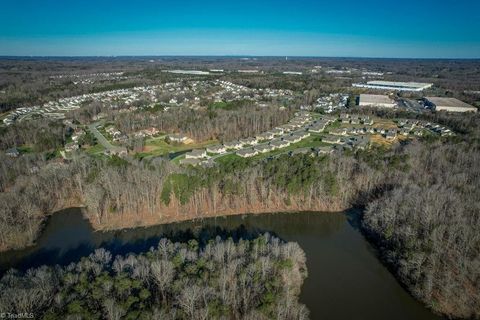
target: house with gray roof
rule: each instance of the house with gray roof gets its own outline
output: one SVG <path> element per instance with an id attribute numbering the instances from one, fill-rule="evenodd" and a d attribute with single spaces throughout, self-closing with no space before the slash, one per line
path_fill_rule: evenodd
<path id="1" fill-rule="evenodd" d="M 211 146 L 207 147 L 206 151 L 210 153 L 219 154 L 225 153 L 226 151 L 226 147 L 223 145 L 213 145 L 215 146 Z"/>
<path id="2" fill-rule="evenodd" d="M 247 149 L 242 149 L 236 152 L 237 155 L 244 158 L 251 157 L 252 157 L 258 154 L 258 150 L 257 152 L 254 148 L 249 148 Z"/>
<path id="3" fill-rule="evenodd" d="M 225 148 L 228 149 L 238 149 L 242 148 L 242 142 L 241 142 L 237 140 L 235 141 L 233 141 L 224 143 Z"/>
<path id="4" fill-rule="evenodd" d="M 284 148 L 289 146 L 290 144 L 290 142 L 283 140 L 278 139 L 271 142 L 270 145 L 276 149 Z"/>
<path id="5" fill-rule="evenodd" d="M 207 156 L 206 150 L 204 149 L 195 149 L 185 154 L 185 158 L 188 159 L 197 159 L 206 158 Z"/>

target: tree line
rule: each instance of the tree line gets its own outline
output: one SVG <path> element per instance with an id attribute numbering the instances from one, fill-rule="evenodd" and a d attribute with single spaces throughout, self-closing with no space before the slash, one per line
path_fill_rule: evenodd
<path id="1" fill-rule="evenodd" d="M 303 320 L 308 318 L 308 309 L 297 300 L 302 284 L 307 275 L 305 252 L 296 243 L 283 241 L 266 233 L 250 240 L 246 239 L 233 240 L 217 237 L 205 243 L 200 243 L 193 239 L 187 242 L 173 242 L 163 237 L 157 246 L 144 253 L 113 257 L 106 249 L 98 249 L 89 256 L 67 266 L 43 267 L 28 270 L 25 274 L 11 270 L 0 279 L 0 310 L 14 314 L 19 313 L 33 314 L 35 318 L 52 319 L 145 319 L 281 319 Z"/>
<path id="2" fill-rule="evenodd" d="M 76 157 L 70 162 L 59 162 L 46 159 L 21 157 L 0 162 L 1 184 L 0 205 L 0 242 L 2 249 L 24 246 L 35 239 L 47 214 L 59 209 L 75 205 L 86 205 L 86 216 L 98 227 L 107 228 L 140 224 L 144 221 L 159 222 L 238 212 L 257 212 L 277 210 L 340 210 L 353 206 L 364 206 L 363 230 L 378 246 L 385 262 L 391 266 L 400 281 L 418 298 L 434 310 L 452 316 L 471 317 L 478 316 L 479 305 L 480 245 L 477 231 L 479 227 L 479 143 L 478 116 L 465 117 L 437 114 L 430 116 L 458 131 L 457 137 L 411 142 L 398 145 L 391 150 L 376 148 L 352 154 L 335 154 L 314 158 L 308 155 L 284 156 L 262 161 L 247 159 L 228 159 L 211 168 L 181 168 L 164 159 L 146 160 L 122 160 L 118 158 Z M 34 163 L 38 169 L 29 170 Z M 422 120 L 430 119 L 421 115 Z"/>

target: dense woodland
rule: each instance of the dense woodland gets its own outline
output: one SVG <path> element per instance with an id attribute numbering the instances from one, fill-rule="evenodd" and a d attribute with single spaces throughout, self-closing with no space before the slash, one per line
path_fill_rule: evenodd
<path id="1" fill-rule="evenodd" d="M 250 160 L 226 161 L 212 168 L 182 169 L 165 160 L 159 159 L 148 161 L 78 157 L 69 162 L 48 161 L 48 154 L 13 159 L 3 156 L 0 200 L 4 205 L 0 209 L 0 241 L 3 248 L 26 245 L 36 238 L 47 213 L 74 205 L 86 205 L 87 214 L 93 224 L 102 227 L 114 226 L 119 220 L 134 225 L 148 219 L 158 222 L 197 217 L 203 214 L 287 210 L 340 210 L 353 206 L 366 206 L 363 222 L 364 230 L 379 247 L 382 256 L 409 290 L 433 309 L 446 314 L 465 317 L 478 315 L 479 303 L 480 240 L 477 231 L 480 227 L 478 116 L 466 118 L 433 115 L 437 121 L 446 123 L 463 134 L 458 137 L 436 140 L 428 139 L 399 146 L 391 150 L 374 149 L 352 155 L 344 154 L 325 157 L 285 156 L 262 162 L 254 162 Z"/>
<path id="2" fill-rule="evenodd" d="M 12 313 L 32 313 L 36 319 L 171 319 L 283 319 L 302 320 L 308 318 L 308 309 L 297 301 L 301 286 L 307 275 L 305 253 L 296 243 L 287 243 L 266 234 L 254 239 L 235 242 L 230 238 L 223 241 L 220 237 L 203 244 L 191 239 L 188 243 L 174 243 L 167 239 L 161 239 L 157 246 L 142 254 L 113 257 L 111 253 L 103 249 L 98 249 L 88 257 L 64 267 L 44 267 L 29 270 L 25 275 L 11 270 L 0 281 L 0 310 L 8 310 Z"/>
<path id="3" fill-rule="evenodd" d="M 128 113 L 119 115 L 114 117 L 116 126 L 120 131 L 129 133 L 148 128 L 154 127 L 163 132 L 180 132 L 189 136 L 198 141 L 217 139 L 221 141 L 230 141 L 241 138 L 250 137 L 285 123 L 293 116 L 293 109 L 278 110 L 278 107 L 271 107 L 257 108 L 252 105 L 246 104 L 232 110 L 217 109 L 203 110 L 194 110 L 182 108 L 174 109 L 159 113 L 151 114 L 146 116 L 145 113 Z"/>

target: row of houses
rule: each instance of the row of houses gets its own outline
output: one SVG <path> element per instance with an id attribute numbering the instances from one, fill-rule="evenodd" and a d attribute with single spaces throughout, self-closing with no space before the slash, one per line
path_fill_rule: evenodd
<path id="1" fill-rule="evenodd" d="M 284 98 L 288 100 L 292 99 L 293 95 L 293 91 L 284 89 L 278 89 L 262 88 L 260 89 L 250 88 L 227 81 L 220 80 L 216 80 L 215 83 L 223 89 L 218 91 L 213 95 L 214 101 L 236 100 L 247 99 L 251 99 L 258 102 L 262 100 L 274 98 Z M 230 97 L 227 99 L 225 98 Z"/>
<path id="2" fill-rule="evenodd" d="M 261 133 L 255 136 L 208 147 L 205 149 L 196 149 L 189 152 L 185 155 L 185 159 L 205 159 L 209 158 L 209 154 L 224 154 L 228 152 L 235 152 L 238 156 L 245 157 L 251 157 L 260 154 L 287 147 L 292 144 L 297 143 L 309 136 L 308 128 L 316 122 L 312 120 L 311 113 L 301 111 L 296 113 L 294 117 L 287 124 L 275 128 L 266 132 Z M 187 161 L 190 165 L 192 161 Z M 180 163 L 186 163 L 184 161 Z"/>
<path id="3" fill-rule="evenodd" d="M 352 115 L 347 113 L 343 113 L 341 114 L 340 115 L 340 120 L 342 124 L 351 124 L 355 125 L 358 124 L 362 124 L 370 126 L 374 124 L 374 120 L 368 116 L 362 116 Z"/>
<path id="4" fill-rule="evenodd" d="M 239 150 L 236 153 L 238 156 L 246 158 L 280 149 L 285 148 L 293 144 L 297 143 L 306 138 L 310 136 L 309 132 L 303 131 L 305 132 L 299 132 L 288 135 L 278 139 L 275 139 L 267 143 Z"/>
<path id="5" fill-rule="evenodd" d="M 324 111 L 326 113 L 331 113 L 337 110 L 338 110 L 342 109 L 346 107 L 348 101 L 349 95 L 341 93 L 333 93 L 326 96 L 321 97 L 317 99 L 315 104 L 313 105 L 313 109 L 320 109 Z"/>
<path id="6" fill-rule="evenodd" d="M 117 107 L 120 101 L 121 102 L 128 104 L 140 99 L 144 100 L 157 101 L 156 95 L 157 90 L 161 89 L 163 85 L 151 86 L 138 87 L 85 94 L 77 96 L 62 98 L 56 101 L 51 101 L 40 106 L 25 107 L 16 109 L 8 114 L 3 120 L 4 124 L 9 125 L 13 124 L 15 121 L 24 119 L 28 115 L 36 115 L 53 118 L 58 117 L 57 113 L 63 114 L 66 112 L 78 109 L 83 105 L 89 101 L 96 101 L 104 105 L 108 105 L 113 108 Z"/>
<path id="7" fill-rule="evenodd" d="M 322 142 L 334 145 L 342 145 L 345 149 L 349 149 L 351 150 L 355 149 L 359 150 L 363 150 L 367 149 L 370 143 L 370 138 L 367 136 L 350 136 L 342 137 L 337 135 L 333 135 L 329 134 L 322 138 Z"/>
<path id="8" fill-rule="evenodd" d="M 438 134 L 442 136 L 451 136 L 455 134 L 452 130 L 444 126 L 426 121 L 403 119 L 398 120 L 397 125 L 401 130 L 400 134 L 408 135 L 412 133 L 419 136 L 423 135 L 424 130 L 433 134 Z"/>

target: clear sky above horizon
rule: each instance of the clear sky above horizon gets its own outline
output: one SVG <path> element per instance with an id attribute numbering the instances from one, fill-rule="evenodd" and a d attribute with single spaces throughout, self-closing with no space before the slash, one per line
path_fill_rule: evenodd
<path id="1" fill-rule="evenodd" d="M 0 14 L 0 55 L 72 56 L 127 55 L 258 55 L 301 56 L 384 57 L 435 58 L 480 58 L 480 0 L 405 0 L 401 1 L 377 0 L 338 0 L 332 1 L 316 0 L 266 0 L 220 1 L 216 0 L 194 1 L 159 0 L 155 1 L 101 0 L 66 1 L 56 0 L 2 0 Z"/>

